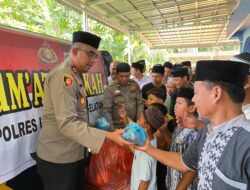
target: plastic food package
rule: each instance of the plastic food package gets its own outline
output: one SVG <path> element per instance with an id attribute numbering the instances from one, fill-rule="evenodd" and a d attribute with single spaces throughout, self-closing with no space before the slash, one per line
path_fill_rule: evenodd
<path id="1" fill-rule="evenodd" d="M 140 126 L 136 123 L 132 122 L 130 122 L 124 129 L 125 131 L 126 132 L 121 135 L 123 139 L 127 140 L 128 141 L 137 144 L 135 145 L 143 146 L 145 144 L 146 140 L 146 131 Z"/>
<path id="2" fill-rule="evenodd" d="M 113 142 L 109 140 L 105 140 L 99 153 L 97 154 L 92 154 L 90 164 L 87 170 L 87 177 L 88 175 L 87 185 L 89 190 L 130 190 L 130 180 L 132 165 L 133 158 L 133 154 L 128 148 L 120 146 Z"/>
<path id="3" fill-rule="evenodd" d="M 107 131 L 113 131 L 113 129 L 110 124 L 107 120 L 107 117 L 105 116 L 101 116 L 101 117 L 97 119 L 95 126 L 96 128 Z"/>

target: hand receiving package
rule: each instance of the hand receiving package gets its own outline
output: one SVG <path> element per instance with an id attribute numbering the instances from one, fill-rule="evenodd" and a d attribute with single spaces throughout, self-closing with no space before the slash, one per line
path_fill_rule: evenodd
<path id="1" fill-rule="evenodd" d="M 96 128 L 107 131 L 112 131 L 113 129 L 109 122 L 107 120 L 106 116 L 101 116 L 101 117 L 97 119 L 95 126 Z"/>
<path id="2" fill-rule="evenodd" d="M 136 123 L 132 122 L 130 122 L 124 129 L 125 131 L 126 132 L 121 135 L 123 139 L 127 140 L 128 141 L 137 144 L 135 145 L 143 146 L 145 144 L 146 140 L 146 131 L 140 126 Z"/>

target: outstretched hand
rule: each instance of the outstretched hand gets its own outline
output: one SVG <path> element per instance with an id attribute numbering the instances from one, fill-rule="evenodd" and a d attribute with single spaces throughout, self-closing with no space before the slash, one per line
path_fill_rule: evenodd
<path id="1" fill-rule="evenodd" d="M 127 117 L 127 114 L 124 104 L 121 104 L 121 105 L 118 111 L 119 116 L 123 119 Z"/>
<path id="2" fill-rule="evenodd" d="M 123 129 L 117 129 L 113 132 L 107 132 L 106 134 L 106 138 L 113 141 L 118 144 L 121 145 L 132 145 L 134 144 L 125 140 L 121 137 L 121 134 L 125 133 L 125 130 Z"/>
<path id="3" fill-rule="evenodd" d="M 119 107 L 118 113 L 121 119 L 120 118 L 120 122 L 124 125 L 128 125 L 127 124 L 133 121 L 128 117 L 127 118 L 127 114 L 124 104 L 121 104 L 120 109 Z"/>

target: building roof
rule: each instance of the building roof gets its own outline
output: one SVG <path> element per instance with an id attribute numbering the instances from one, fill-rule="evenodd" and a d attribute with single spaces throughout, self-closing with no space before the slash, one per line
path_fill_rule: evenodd
<path id="1" fill-rule="evenodd" d="M 239 4 L 240 0 L 157 0 L 58 0 L 58 1 L 73 7 L 79 10 L 85 10 L 89 16 L 109 26 L 127 34 L 132 33 L 138 33 L 145 43 L 152 49 L 159 49 L 183 47 L 207 47 L 225 45 L 239 45 L 239 41 L 234 39 L 227 38 L 226 32 L 226 28 L 233 12 Z"/>

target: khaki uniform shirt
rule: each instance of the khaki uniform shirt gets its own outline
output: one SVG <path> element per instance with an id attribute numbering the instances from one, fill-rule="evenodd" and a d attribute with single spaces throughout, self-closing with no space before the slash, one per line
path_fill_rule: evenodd
<path id="1" fill-rule="evenodd" d="M 143 106 L 141 93 L 138 84 L 134 81 L 132 80 L 131 79 L 127 85 L 119 85 L 116 80 L 113 84 L 112 84 L 107 87 L 104 92 L 103 105 L 103 114 L 107 115 L 109 121 L 112 126 L 116 128 L 123 128 L 124 126 L 120 121 L 120 117 L 118 111 L 123 103 L 128 117 L 135 121 L 138 119 L 144 108 Z"/>
<path id="2" fill-rule="evenodd" d="M 84 155 L 84 147 L 88 147 L 94 152 L 99 152 L 105 137 L 105 132 L 88 126 L 88 118 L 86 104 L 86 92 L 83 83 L 81 79 L 74 69 L 72 61 L 68 60 L 54 68 L 47 76 L 44 85 L 44 101 L 42 125 L 43 125 L 39 135 L 37 153 L 40 158 L 47 161 L 57 163 L 71 163 L 83 159 Z"/>

